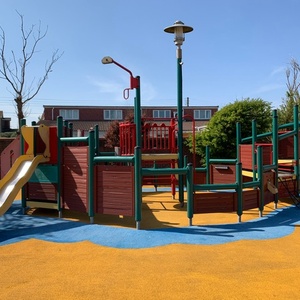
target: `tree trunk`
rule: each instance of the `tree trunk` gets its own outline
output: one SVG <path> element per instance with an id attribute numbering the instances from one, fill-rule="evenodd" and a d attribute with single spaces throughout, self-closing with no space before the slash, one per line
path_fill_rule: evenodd
<path id="1" fill-rule="evenodd" d="M 17 111 L 18 123 L 18 127 L 20 130 L 20 121 L 25 118 L 23 111 L 23 106 L 22 95 L 18 95 L 14 100 L 15 100 Z"/>

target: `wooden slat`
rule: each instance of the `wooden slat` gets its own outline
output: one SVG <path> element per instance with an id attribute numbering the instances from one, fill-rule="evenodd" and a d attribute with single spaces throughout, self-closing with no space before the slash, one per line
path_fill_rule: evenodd
<path id="1" fill-rule="evenodd" d="M 131 166 L 109 166 L 98 165 L 96 168 L 96 178 L 95 207 L 96 213 L 116 215 L 133 216 L 134 214 L 134 168 Z"/>
<path id="2" fill-rule="evenodd" d="M 63 163 L 64 161 L 63 170 L 63 201 L 65 208 L 73 210 L 82 212 L 86 212 L 88 208 L 88 184 L 87 180 L 88 172 L 88 146 L 67 146 L 63 148 Z"/>

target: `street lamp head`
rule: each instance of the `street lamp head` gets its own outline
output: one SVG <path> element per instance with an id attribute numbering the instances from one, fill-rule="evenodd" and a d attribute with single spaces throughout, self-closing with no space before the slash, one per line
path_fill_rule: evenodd
<path id="1" fill-rule="evenodd" d="M 173 33 L 174 35 L 174 42 L 176 46 L 180 47 L 183 43 L 185 39 L 185 33 L 187 33 L 193 31 L 193 28 L 184 24 L 182 21 L 176 21 L 173 25 L 165 28 L 164 31 L 168 33 Z"/>
<path id="2" fill-rule="evenodd" d="M 114 62 L 112 58 L 109 56 L 107 56 L 103 58 L 102 61 L 103 64 L 110 64 Z"/>

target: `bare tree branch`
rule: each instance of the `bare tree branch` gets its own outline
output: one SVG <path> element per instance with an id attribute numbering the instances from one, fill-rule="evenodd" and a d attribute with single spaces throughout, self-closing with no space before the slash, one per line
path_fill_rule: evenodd
<path id="1" fill-rule="evenodd" d="M 24 116 L 24 111 L 25 105 L 37 95 L 48 78 L 49 74 L 53 70 L 53 66 L 61 57 L 64 52 L 60 53 L 58 49 L 53 52 L 50 61 L 45 63 L 44 75 L 40 77 L 36 82 L 35 76 L 28 85 L 27 81 L 29 81 L 27 74 L 28 66 L 34 55 L 38 52 L 37 48 L 40 43 L 46 36 L 48 32 L 48 27 L 44 30 L 42 30 L 42 26 L 40 20 L 38 26 L 32 25 L 27 30 L 25 27 L 24 16 L 17 12 L 20 19 L 20 28 L 22 41 L 21 54 L 18 59 L 15 51 L 11 50 L 11 59 L 6 54 L 6 38 L 4 29 L 0 26 L 0 57 L 1 61 L 0 72 L 0 79 L 6 80 L 13 91 L 15 105 L 19 122 Z"/>
<path id="2" fill-rule="evenodd" d="M 292 58 L 294 59 L 291 59 L 288 67 L 286 70 L 286 85 L 287 89 L 286 94 L 286 98 L 282 99 L 282 103 L 279 108 L 278 113 L 280 124 L 284 124 L 287 123 L 292 122 L 293 118 L 293 109 L 295 105 L 300 105 L 300 90 L 299 92 L 300 84 L 300 66 L 296 59 Z"/>
<path id="3" fill-rule="evenodd" d="M 39 79 L 37 86 L 36 91 L 31 94 L 31 96 L 29 96 L 22 102 L 24 103 L 28 102 L 36 96 L 40 90 L 42 86 L 48 78 L 49 73 L 52 72 L 52 68 L 55 63 L 60 59 L 63 54 L 64 53 L 59 54 L 59 50 L 57 48 L 52 55 L 52 57 L 50 63 L 46 63 L 45 68 L 45 72 L 44 76 Z"/>

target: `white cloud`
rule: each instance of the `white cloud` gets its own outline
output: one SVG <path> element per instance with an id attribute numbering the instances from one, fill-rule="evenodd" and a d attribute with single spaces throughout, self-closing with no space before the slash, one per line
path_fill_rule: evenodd
<path id="1" fill-rule="evenodd" d="M 272 70 L 271 75 L 270 73 L 270 77 L 276 76 L 276 75 L 280 74 L 285 73 L 287 67 L 285 66 L 282 66 L 278 67 Z"/>
<path id="2" fill-rule="evenodd" d="M 114 102 L 118 105 L 131 105 L 134 103 L 130 101 L 133 100 L 136 95 L 135 90 L 130 90 L 125 92 L 129 96 L 128 100 L 130 103 L 124 101 L 124 90 L 130 87 L 130 78 L 127 76 L 122 77 L 117 77 L 117 79 L 113 80 L 106 78 L 95 78 L 91 76 L 87 76 L 87 81 L 88 79 L 89 84 L 97 88 L 98 92 L 104 96 L 104 99 L 108 97 Z M 141 83 L 141 105 L 154 105 L 153 102 L 157 101 L 157 94 L 156 90 L 152 84 L 144 80 Z"/>
<path id="3" fill-rule="evenodd" d="M 266 84 L 260 87 L 256 90 L 256 93 L 264 93 L 273 91 L 281 89 L 285 87 L 285 85 L 283 84 L 269 83 L 271 84 Z"/>
<path id="4" fill-rule="evenodd" d="M 98 88 L 101 93 L 114 93 L 118 90 L 122 90 L 121 84 L 120 84 L 115 81 L 109 81 L 106 79 L 98 79 L 88 76 L 87 78 L 90 84 Z"/>

